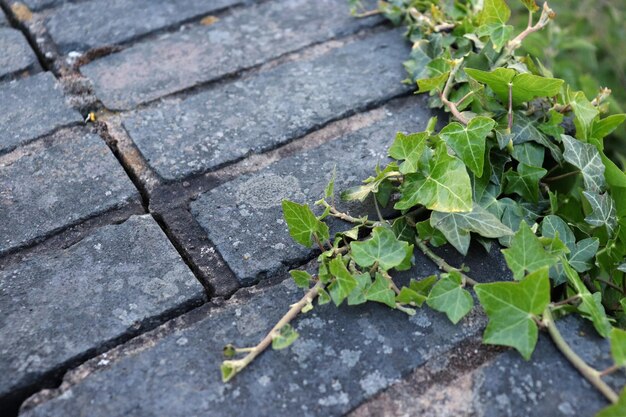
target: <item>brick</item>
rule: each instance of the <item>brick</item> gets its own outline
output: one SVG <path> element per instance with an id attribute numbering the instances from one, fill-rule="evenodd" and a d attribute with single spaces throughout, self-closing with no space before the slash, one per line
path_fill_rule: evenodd
<path id="1" fill-rule="evenodd" d="M 363 400 L 382 390 L 435 355 L 442 355 L 453 346 L 478 332 L 485 321 L 478 315 L 469 316 L 455 327 L 441 314 L 422 309 L 413 318 L 380 305 L 371 305 L 336 309 L 332 304 L 318 307 L 295 321 L 294 325 L 301 337 L 286 350 L 266 352 L 229 384 L 222 384 L 219 372 L 223 345 L 233 342 L 238 346 L 251 346 L 257 343 L 282 315 L 303 294 L 290 281 L 256 292 L 253 296 L 240 295 L 222 308 L 209 310 L 206 317 L 185 329 L 179 329 L 158 341 L 150 340 L 146 349 L 135 355 L 124 357 L 107 368 L 93 372 L 61 395 L 26 412 L 22 416 L 65 416 L 79 411 L 93 417 L 131 414 L 137 417 L 163 415 L 174 417 L 195 415 L 228 416 L 341 416 Z"/>
<path id="2" fill-rule="evenodd" d="M 119 110 L 129 108 L 221 77 L 262 63 L 268 60 L 309 45 L 352 33 L 380 19 L 356 19 L 349 15 L 347 5 L 343 0 L 283 0 L 264 3 L 239 10 L 209 26 L 199 26 L 186 31 L 167 35 L 157 40 L 143 43 L 95 61 L 81 68 L 81 72 L 93 81 L 97 96 L 107 108 Z"/>
<path id="3" fill-rule="evenodd" d="M 38 68 L 38 62 L 36 57 L 22 33 L 18 30 L 10 28 L 4 28 L 0 21 L 0 51 L 3 51 L 0 55 L 0 80 L 8 79 L 15 76 L 19 73 L 29 71 Z"/>
<path id="4" fill-rule="evenodd" d="M 124 126 L 152 168 L 167 181 L 182 179 L 190 175 L 208 171 L 237 160 L 249 154 L 268 150 L 303 135 L 328 122 L 410 91 L 411 87 L 400 83 L 405 75 L 401 63 L 409 51 L 409 45 L 402 40 L 399 32 L 393 31 L 380 34 L 348 45 L 311 60 L 289 63 L 241 81 L 229 83 L 181 100 L 170 101 L 152 108 L 135 113 L 124 121 Z"/>
<path id="5" fill-rule="evenodd" d="M 0 177 L 2 181 L 0 204 L 0 218 L 12 220 L 0 222 L 0 254 L 34 242 L 71 225 L 106 211 L 131 204 L 139 204 L 138 192 L 102 139 L 97 136 L 78 129 L 60 131 L 52 136 L 4 155 L 0 159 Z"/>
<path id="6" fill-rule="evenodd" d="M 200 17 L 230 6 L 241 4 L 243 0 L 216 0 L 210 1 L 182 0 L 111 0 L 106 2 L 98 1 L 92 1 L 76 3 L 67 3 L 51 12 L 46 18 L 45 25 L 49 34 L 61 52 L 66 53 L 72 51 L 84 51 L 94 48 L 127 42 L 160 29 L 168 28 L 194 18 Z"/>
<path id="7" fill-rule="evenodd" d="M 13 265 L 3 267 L 0 273 L 0 309 L 3 313 L 0 319 L 0 400 L 41 381 L 44 376 L 68 365 L 90 353 L 111 345 L 114 340 L 127 334 L 135 333 L 154 322 L 158 316 L 177 310 L 187 304 L 200 302 L 205 298 L 203 289 L 150 215 L 132 217 L 122 224 L 103 227 L 68 249 L 55 249 L 43 254 L 34 254 Z"/>
<path id="8" fill-rule="evenodd" d="M 4 153 L 49 133 L 61 127 L 77 123 L 82 121 L 81 115 L 66 104 L 60 87 L 51 73 L 41 73 L 30 77 L 5 84 L 0 86 L 0 154 Z"/>

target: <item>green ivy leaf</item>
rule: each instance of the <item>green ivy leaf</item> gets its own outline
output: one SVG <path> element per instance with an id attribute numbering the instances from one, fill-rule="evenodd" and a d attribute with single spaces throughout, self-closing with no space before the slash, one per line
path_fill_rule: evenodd
<path id="1" fill-rule="evenodd" d="M 507 23 L 510 17 L 511 13 L 510 9 L 504 0 L 484 0 L 483 8 L 479 16 L 479 20 L 481 24 L 494 23 Z"/>
<path id="2" fill-rule="evenodd" d="M 595 227 L 600 227 L 605 226 L 611 235 L 614 233 L 617 223 L 615 204 L 609 193 L 599 194 L 584 191 L 583 194 L 592 207 L 592 213 L 585 218 L 585 222 Z"/>
<path id="3" fill-rule="evenodd" d="M 561 135 L 565 150 L 564 155 L 565 160 L 579 169 L 582 173 L 585 186 L 587 191 L 597 192 L 601 191 L 605 188 L 606 184 L 604 175 L 605 167 L 603 163 L 599 152 L 595 146 L 580 141 L 567 135 Z"/>
<path id="4" fill-rule="evenodd" d="M 575 116 L 576 133 L 579 138 L 584 139 L 588 138 L 592 123 L 599 113 L 599 110 L 591 104 L 584 94 L 584 93 L 580 91 L 570 95 L 569 104 L 571 106 Z"/>
<path id="5" fill-rule="evenodd" d="M 620 125 L 626 120 L 626 114 L 614 114 L 602 119 L 597 118 L 593 120 L 591 128 L 590 137 L 598 139 L 602 139 L 610 134 Z"/>
<path id="6" fill-rule="evenodd" d="M 626 415 L 626 388 L 625 386 L 618 398 L 618 402 L 607 407 L 601 410 L 595 417 L 622 417 Z"/>
<path id="7" fill-rule="evenodd" d="M 407 135 L 400 133 L 397 134 L 393 144 L 389 149 L 389 156 L 398 160 L 403 160 L 404 162 L 399 167 L 400 172 L 404 174 L 417 172 L 419 165 L 419 161 L 424 151 L 429 134 L 425 132 L 424 132 Z"/>
<path id="8" fill-rule="evenodd" d="M 441 141 L 429 163 L 429 173 L 425 176 L 420 173 L 407 175 L 401 188 L 402 198 L 395 204 L 394 208 L 401 210 L 407 209 L 419 204 L 423 205 L 428 209 L 446 212 L 459 212 L 472 211 L 472 194 L 470 178 L 462 161 L 455 157 L 449 155 L 445 143 Z"/>
<path id="9" fill-rule="evenodd" d="M 495 121 L 487 117 L 478 116 L 470 120 L 466 127 L 457 122 L 453 122 L 449 124 L 441 130 L 440 135 L 474 174 L 481 178 L 483 172 L 485 149 L 485 144 L 487 136 L 496 125 Z"/>
<path id="10" fill-rule="evenodd" d="M 376 273 L 376 277 L 373 284 L 366 290 L 365 296 L 368 301 L 373 301 L 385 304 L 392 308 L 396 308 L 395 295 L 394 291 L 390 289 L 390 284 L 380 273 Z"/>
<path id="11" fill-rule="evenodd" d="M 528 10 L 533 13 L 539 10 L 540 9 L 535 0 L 521 0 L 521 1 Z"/>
<path id="12" fill-rule="evenodd" d="M 420 240 L 427 242 L 434 247 L 439 247 L 447 243 L 447 240 L 443 233 L 437 229 L 432 227 L 429 220 L 424 220 L 416 224 L 416 229 Z"/>
<path id="13" fill-rule="evenodd" d="M 330 284 L 328 288 L 331 297 L 333 301 L 337 306 L 341 304 L 346 297 L 357 287 L 357 281 L 348 270 L 344 264 L 341 258 L 333 258 L 329 264 L 330 273 L 335 277 L 335 281 Z"/>
<path id="14" fill-rule="evenodd" d="M 428 297 L 427 304 L 432 308 L 437 311 L 445 313 L 450 321 L 455 324 L 459 322 L 473 307 L 473 299 L 470 293 L 463 288 L 461 275 L 457 272 L 453 272 L 448 274 L 442 274 L 441 278 L 433 287 Z"/>
<path id="15" fill-rule="evenodd" d="M 544 147 L 532 142 L 524 142 L 526 143 L 518 144 L 513 146 L 513 151 L 511 155 L 518 161 L 527 165 L 535 167 L 542 167 L 543 165 L 545 154 L 545 149 Z"/>
<path id="16" fill-rule="evenodd" d="M 440 91 L 447 80 L 449 76 L 450 72 L 446 72 L 431 78 L 424 78 L 417 80 L 418 89 L 417 93 L 422 93 L 429 92 L 433 90 Z"/>
<path id="17" fill-rule="evenodd" d="M 571 252 L 568 259 L 571 266 L 578 272 L 585 272 L 591 269 L 593 266 L 591 261 L 595 256 L 599 248 L 599 239 L 594 237 L 595 238 L 587 238 L 579 241 Z"/>
<path id="18" fill-rule="evenodd" d="M 368 289 L 372 283 L 371 276 L 367 273 L 361 273 L 354 276 L 357 282 L 357 287 L 349 294 L 347 303 L 350 305 L 357 305 L 365 303 L 367 300 L 365 294 Z"/>
<path id="19" fill-rule="evenodd" d="M 539 317 L 550 302 L 550 288 L 548 274 L 548 268 L 544 267 L 535 271 L 519 282 L 500 282 L 476 285 L 475 290 L 480 302 L 489 318 L 489 322 L 485 331 L 483 341 L 487 344 L 510 346 L 518 350 L 524 359 L 529 360 L 535 347 L 538 337 L 538 330 L 534 319 Z"/>
<path id="20" fill-rule="evenodd" d="M 626 367 L 626 331 L 621 329 L 616 328 L 612 328 L 609 335 L 610 339 L 611 351 L 614 362 L 616 366 L 622 367 Z"/>
<path id="21" fill-rule="evenodd" d="M 512 129 L 512 140 L 514 145 L 530 142 L 534 142 L 548 149 L 550 152 L 554 160 L 561 164 L 563 161 L 563 156 L 559 147 L 536 127 L 536 121 L 530 119 L 520 112 L 514 112 L 514 117 Z"/>
<path id="22" fill-rule="evenodd" d="M 542 236 L 552 238 L 558 237 L 568 248 L 572 252 L 576 249 L 576 243 L 574 233 L 564 220 L 560 217 L 555 215 L 545 216 L 541 224 L 541 232 Z"/>
<path id="23" fill-rule="evenodd" d="M 411 280 L 408 287 L 402 287 L 400 294 L 396 296 L 396 301 L 402 303 L 414 303 L 418 306 L 421 307 L 428 298 L 428 295 L 432 289 L 432 288 L 437 282 L 437 278 L 434 274 L 421 280 Z"/>
<path id="24" fill-rule="evenodd" d="M 273 336 L 272 341 L 272 348 L 275 350 L 281 350 L 286 348 L 298 339 L 299 335 L 295 330 L 290 324 L 286 324 Z"/>
<path id="25" fill-rule="evenodd" d="M 327 225 L 318 219 L 306 204 L 300 204 L 286 200 L 282 200 L 282 207 L 285 220 L 287 224 L 291 237 L 297 242 L 307 247 L 311 247 L 313 235 L 316 235 L 320 241 L 326 241 L 329 237 L 329 230 Z"/>
<path id="26" fill-rule="evenodd" d="M 326 187 L 325 188 L 325 198 L 327 198 L 332 199 L 334 195 L 334 188 L 336 176 L 336 165 L 335 165 L 332 172 L 331 177 Z"/>
<path id="27" fill-rule="evenodd" d="M 521 280 L 526 272 L 531 273 L 547 267 L 552 266 L 557 262 L 557 258 L 547 252 L 537 237 L 523 220 L 520 224 L 519 229 L 512 240 L 510 248 L 502 250 L 507 264 L 513 273 L 515 280 Z"/>
<path id="28" fill-rule="evenodd" d="M 291 270 L 289 272 L 297 286 L 301 288 L 308 289 L 312 277 L 308 272 L 300 270 Z"/>
<path id="29" fill-rule="evenodd" d="M 539 181 L 546 175 L 547 170 L 537 167 L 527 165 L 523 163 L 519 163 L 517 167 L 517 172 L 511 169 L 504 174 L 505 184 L 506 182 L 505 191 L 508 194 L 514 193 L 521 196 L 528 201 L 538 202 L 539 196 Z"/>
<path id="30" fill-rule="evenodd" d="M 375 227 L 372 232 L 372 237 L 366 241 L 360 242 L 351 242 L 350 245 L 353 259 L 360 267 L 369 267 L 377 263 L 380 268 L 386 271 L 399 265 L 405 260 L 408 243 L 397 239 L 394 234 L 390 229 L 383 227 Z"/>

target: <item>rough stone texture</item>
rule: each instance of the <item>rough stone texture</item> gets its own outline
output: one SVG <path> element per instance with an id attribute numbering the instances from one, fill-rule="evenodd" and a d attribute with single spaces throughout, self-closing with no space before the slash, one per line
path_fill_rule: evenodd
<path id="1" fill-rule="evenodd" d="M 184 22 L 227 7 L 242 3 L 242 0 L 113 0 L 104 2 L 99 0 L 76 3 L 68 3 L 54 10 L 46 19 L 45 25 L 54 42 L 62 53 L 73 51 L 84 51 L 94 48 L 131 41 L 140 36 Z"/>
<path id="2" fill-rule="evenodd" d="M 31 11 L 37 11 L 46 8 L 62 4 L 68 0 L 7 0 L 8 5 L 22 4 L 26 5 Z"/>
<path id="3" fill-rule="evenodd" d="M 139 195 L 131 181 L 101 138 L 79 129 L 61 131 L 51 137 L 20 148 L 0 158 L 0 176 L 3 180 L 0 195 L 0 218 L 11 220 L 0 222 L 0 254 L 30 243 L 49 234 L 103 212 L 132 203 L 138 204 Z"/>
<path id="4" fill-rule="evenodd" d="M 157 40 L 139 44 L 123 51 L 93 62 L 81 68 L 81 72 L 93 81 L 98 97 L 108 109 L 127 109 L 139 104 L 260 64 L 267 60 L 308 45 L 352 33 L 371 24 L 379 18 L 356 19 L 349 15 L 347 4 L 342 0 L 282 0 L 268 2 L 237 11 L 210 26 L 199 26 L 186 31 L 165 36 Z"/>
<path id="5" fill-rule="evenodd" d="M 51 73 L 46 72 L 17 81 L 11 82 L 0 86 L 0 154 L 7 152 L 18 146 L 50 133 L 63 126 L 78 123 L 82 121 L 80 114 L 69 107 L 65 102 L 60 87 Z"/>
<path id="6" fill-rule="evenodd" d="M 140 111 L 124 122 L 124 126 L 150 165 L 165 180 L 181 179 L 192 174 L 210 170 L 243 157 L 251 152 L 255 153 L 270 149 L 302 135 L 330 121 L 410 91 L 411 87 L 400 83 L 405 76 L 401 63 L 409 51 L 409 45 L 403 41 L 399 32 L 394 31 L 379 34 L 334 50 L 313 60 L 289 63 L 242 81 L 230 83 L 182 100 L 169 101 L 154 108 Z"/>
<path id="7" fill-rule="evenodd" d="M 9 24 L 3 11 L 1 9 L 0 12 L 0 27 L 3 26 L 8 26 Z"/>
<path id="8" fill-rule="evenodd" d="M 588 384 L 582 377 L 556 349 L 548 337 L 543 333 L 531 360 L 527 363 L 514 351 L 507 351 L 492 361 L 447 383 L 432 385 L 420 395 L 415 395 L 417 381 L 413 375 L 406 381 L 391 387 L 389 392 L 374 399 L 355 410 L 349 417 L 371 417 L 385 415 L 417 415 L 425 417 L 519 417 L 535 416 L 556 417 L 591 417 L 608 404 L 602 395 Z M 611 364 L 608 342 L 598 337 L 592 327 L 578 318 L 569 317 L 558 322 L 560 330 L 578 354 L 598 369 L 603 369 Z M 626 374 L 618 373 L 604 379 L 616 388 L 623 386 L 626 381 Z"/>
<path id="9" fill-rule="evenodd" d="M 373 125 L 311 150 L 280 161 L 256 173 L 240 177 L 203 194 L 191 204 L 191 210 L 231 269 L 242 283 L 249 284 L 267 274 L 272 275 L 282 268 L 301 261 L 311 255 L 312 251 L 292 242 L 282 216 L 281 203 L 282 199 L 311 203 L 322 197 L 326 183 L 335 165 L 337 169 L 336 190 L 340 191 L 359 182 L 371 175 L 377 162 L 385 163 L 387 149 L 392 142 L 397 131 L 413 132 L 424 128 L 431 113 L 425 108 L 423 97 L 387 107 L 386 117 Z M 361 205 L 351 205 L 356 214 L 363 210 Z"/>
<path id="10" fill-rule="evenodd" d="M 319 307 L 293 323 L 301 337 L 290 347 L 281 351 L 268 351 L 228 385 L 221 382 L 219 372 L 223 345 L 232 342 L 244 347 L 256 344 L 293 302 L 303 295 L 289 280 L 254 295 L 230 301 L 226 307 L 211 311 L 207 317 L 184 330 L 177 331 L 158 341 L 153 347 L 114 363 L 108 368 L 91 374 L 58 397 L 26 412 L 24 416 L 61 416 L 69 414 L 91 416 L 132 415 L 137 417 L 158 415 L 177 416 L 205 415 L 218 416 L 339 416 L 434 356 L 444 354 L 451 347 L 477 332 L 485 322 L 481 316 L 471 315 L 457 326 L 452 325 L 443 315 L 429 310 L 421 310 L 413 318 L 379 305 L 371 305 L 338 309 L 330 305 Z"/>
<path id="11" fill-rule="evenodd" d="M 38 62 L 36 57 L 22 33 L 18 30 L 10 28 L 2 28 L 2 19 L 4 19 L 4 15 L 0 15 L 0 51 L 3 51 L 0 55 L 0 80 L 7 79 L 16 75 L 20 72 L 32 70 L 38 67 Z"/>
<path id="12" fill-rule="evenodd" d="M 158 316 L 204 298 L 203 289 L 150 215 L 132 217 L 121 225 L 105 226 L 72 247 L 30 257 L 0 271 L 0 344 L 0 398 L 37 382 L 43 375 L 103 346 L 126 333 L 135 332 Z"/>

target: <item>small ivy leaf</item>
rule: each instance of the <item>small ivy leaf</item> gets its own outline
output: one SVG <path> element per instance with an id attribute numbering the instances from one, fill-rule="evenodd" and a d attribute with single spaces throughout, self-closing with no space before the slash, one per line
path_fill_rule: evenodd
<path id="1" fill-rule="evenodd" d="M 597 332 L 603 337 L 607 338 L 612 327 L 607 317 L 603 306 L 601 302 L 601 297 L 600 293 L 591 294 L 580 278 L 578 274 L 569 264 L 564 258 L 561 262 L 566 275 L 570 284 L 578 294 L 581 302 L 577 309 L 587 318 L 591 320 Z"/>
<path id="2" fill-rule="evenodd" d="M 599 248 L 599 238 L 587 238 L 578 242 L 575 248 L 569 256 L 569 264 L 578 272 L 585 272 L 589 270 L 593 267 L 591 261 L 595 256 Z"/>
<path id="3" fill-rule="evenodd" d="M 520 162 L 530 166 L 537 167 L 542 167 L 543 165 L 545 154 L 545 149 L 544 147 L 532 142 L 525 142 L 525 143 L 514 145 L 512 154 L 513 158 Z"/>
<path id="4" fill-rule="evenodd" d="M 222 380 L 225 383 L 231 380 L 237 373 L 240 369 L 240 367 L 236 366 L 236 361 L 226 360 L 228 361 L 223 361 L 220 367 L 221 372 Z"/>
<path id="5" fill-rule="evenodd" d="M 289 272 L 297 286 L 304 289 L 308 289 L 312 277 L 308 272 L 300 270 L 291 270 Z"/>
<path id="6" fill-rule="evenodd" d="M 223 349 L 223 355 L 227 358 L 231 358 L 235 356 L 236 355 L 236 351 L 235 347 L 231 344 L 227 344 Z"/>
<path id="7" fill-rule="evenodd" d="M 398 271 L 405 271 L 410 269 L 414 263 L 415 260 L 414 255 L 414 245 L 412 244 L 407 246 L 405 249 L 406 250 L 406 254 L 404 260 L 398 265 L 394 268 Z"/>
<path id="8" fill-rule="evenodd" d="M 592 123 L 590 135 L 591 138 L 602 139 L 610 134 L 620 125 L 626 120 L 626 114 L 614 114 L 607 117 L 603 119 L 595 118 Z"/>
<path id="9" fill-rule="evenodd" d="M 483 342 L 487 344 L 510 346 L 518 350 L 524 359 L 529 360 L 536 345 L 538 337 L 538 329 L 534 319 L 541 315 L 550 301 L 550 287 L 548 275 L 548 268 L 544 267 L 533 272 L 519 282 L 500 282 L 475 285 L 475 290 L 480 302 L 489 318 L 489 322 L 485 330 Z"/>
<path id="10" fill-rule="evenodd" d="M 330 295 L 334 303 L 339 306 L 343 301 L 357 286 L 357 281 L 348 270 L 340 257 L 331 259 L 329 265 L 330 273 L 336 278 L 335 281 L 330 284 L 328 288 Z"/>
<path id="11" fill-rule="evenodd" d="M 425 176 L 419 173 L 407 175 L 401 188 L 402 196 L 393 208 L 400 210 L 408 209 L 420 203 L 429 209 L 445 212 L 459 212 L 472 211 L 472 197 L 471 182 L 465 166 L 461 160 L 448 154 L 445 142 L 440 142 L 433 157 L 429 162 L 429 173 Z"/>
<path id="12" fill-rule="evenodd" d="M 540 9 L 535 0 L 521 0 L 521 1 L 528 10 L 533 13 L 539 10 Z"/>
<path id="13" fill-rule="evenodd" d="M 376 273 L 376 277 L 373 284 L 366 290 L 365 296 L 368 301 L 373 301 L 385 304 L 392 308 L 396 308 L 395 295 L 394 291 L 390 289 L 390 284 L 387 279 L 379 273 Z"/>
<path id="14" fill-rule="evenodd" d="M 484 163 L 485 149 L 485 144 L 487 136 L 496 125 L 495 121 L 487 117 L 477 116 L 469 121 L 468 125 L 464 126 L 457 122 L 453 122 L 449 124 L 441 130 L 440 135 L 444 140 L 454 151 L 473 173 L 480 177 L 482 176 Z"/>
<path id="15" fill-rule="evenodd" d="M 399 265 L 405 260 L 407 251 L 408 243 L 397 239 L 394 234 L 390 229 L 383 227 L 374 227 L 371 238 L 362 242 L 351 242 L 350 245 L 353 259 L 360 267 L 369 267 L 377 263 L 380 268 L 386 271 Z"/>
<path id="16" fill-rule="evenodd" d="M 434 247 L 439 247 L 447 243 L 447 239 L 441 231 L 435 228 L 430 224 L 430 220 L 424 220 L 416 224 L 416 229 L 420 240 L 427 242 Z"/>
<path id="17" fill-rule="evenodd" d="M 450 321 L 455 324 L 459 322 L 473 307 L 473 299 L 470 293 L 462 288 L 462 280 L 461 275 L 457 272 L 453 272 L 448 274 L 442 274 L 441 278 L 433 287 L 428 297 L 427 302 L 428 306 L 437 311 L 445 313 Z"/>
<path id="18" fill-rule="evenodd" d="M 575 237 L 573 231 L 561 217 L 554 215 L 545 216 L 541 224 L 541 233 L 543 237 L 554 238 L 558 236 L 561 241 L 566 245 L 571 252 L 575 251 L 576 247 Z"/>
<path id="19" fill-rule="evenodd" d="M 302 313 L 306 313 L 312 310 L 313 310 L 314 307 L 311 301 L 307 301 L 305 305 L 305 306 L 302 307 L 301 312 Z"/>
<path id="20" fill-rule="evenodd" d="M 569 104 L 574 112 L 577 137 L 581 139 L 587 139 L 594 119 L 599 115 L 599 110 L 591 104 L 582 91 L 569 95 Z"/>
<path id="21" fill-rule="evenodd" d="M 348 188 L 342 191 L 340 196 L 343 201 L 358 201 L 363 202 L 367 196 L 375 190 L 378 184 L 371 183 L 369 184 L 361 185 Z"/>
<path id="22" fill-rule="evenodd" d="M 371 276 L 367 273 L 361 273 L 354 276 L 357 282 L 357 287 L 349 294 L 347 303 L 350 305 L 357 305 L 365 303 L 367 300 L 365 296 L 365 293 L 372 284 Z"/>
<path id="23" fill-rule="evenodd" d="M 287 200 L 282 200 L 282 206 L 285 220 L 287 224 L 291 237 L 297 242 L 307 247 L 311 247 L 313 235 L 316 235 L 320 241 L 326 241 L 329 237 L 329 230 L 327 225 L 318 219 L 306 204 L 301 205 Z"/>
<path id="24" fill-rule="evenodd" d="M 506 184 L 505 189 L 505 193 L 510 194 L 514 193 L 519 195 L 525 199 L 532 202 L 537 203 L 539 199 L 539 181 L 545 176 L 547 172 L 545 169 L 527 165 L 523 163 L 519 163 L 516 171 L 511 169 L 504 174 L 504 179 Z"/>
<path id="25" fill-rule="evenodd" d="M 612 328 L 609 335 L 610 339 L 611 351 L 614 362 L 616 366 L 622 367 L 626 367 L 626 331 L 621 329 L 616 328 Z"/>
<path id="26" fill-rule="evenodd" d="M 595 417 L 622 417 L 626 415 L 626 388 L 625 386 L 618 398 L 618 402 L 607 407 L 601 410 Z"/>
<path id="27" fill-rule="evenodd" d="M 614 201 L 608 192 L 601 194 L 591 193 L 584 190 L 583 194 L 591 206 L 592 213 L 585 218 L 585 222 L 595 227 L 607 226 L 606 227 L 610 235 L 612 236 L 617 226 L 617 219 L 615 205 Z"/>
<path id="28" fill-rule="evenodd" d="M 400 294 L 396 296 L 396 301 L 402 303 L 409 303 L 413 302 L 417 306 L 421 307 L 428 298 L 428 295 L 432 289 L 432 288 L 437 282 L 437 278 L 434 274 L 421 280 L 411 280 L 408 287 L 402 287 Z"/>
<path id="29" fill-rule="evenodd" d="M 480 36 L 489 36 L 491 40 L 493 49 L 499 52 L 506 43 L 511 39 L 514 28 L 513 26 L 504 24 L 499 22 L 491 22 L 483 25 L 479 27 L 476 33 Z"/>
<path id="30" fill-rule="evenodd" d="M 485 0 L 483 4 L 483 8 L 479 15 L 479 20 L 481 24 L 496 23 L 507 23 L 510 17 L 511 13 L 510 9 L 504 0 Z"/>
<path id="31" fill-rule="evenodd" d="M 399 167 L 400 172 L 404 174 L 418 172 L 419 161 L 424 151 L 429 134 L 425 132 L 424 132 L 407 135 L 400 133 L 397 134 L 393 144 L 389 149 L 389 156 L 398 160 L 403 160 L 404 162 Z"/>
<path id="32" fill-rule="evenodd" d="M 411 243 L 415 242 L 416 232 L 415 228 L 410 225 L 407 221 L 405 217 L 400 217 L 393 221 L 392 228 L 395 235 L 399 240 Z"/>
<path id="33" fill-rule="evenodd" d="M 595 146 L 580 141 L 567 135 L 561 135 L 565 150 L 564 155 L 565 160 L 579 169 L 582 173 L 586 191 L 599 192 L 605 188 L 606 184 L 604 175 L 605 167 L 599 152 Z"/>
<path id="34" fill-rule="evenodd" d="M 536 121 L 530 119 L 520 112 L 514 112 L 514 117 L 512 129 L 512 140 L 514 145 L 530 142 L 534 142 L 548 149 L 554 160 L 560 164 L 563 162 L 563 156 L 559 146 L 558 146 L 536 127 Z"/>
<path id="35" fill-rule="evenodd" d="M 331 200 L 334 196 L 334 188 L 336 176 L 336 165 L 335 165 L 332 172 L 331 177 L 326 187 L 325 188 L 325 198 L 330 198 Z"/>
<path id="36" fill-rule="evenodd" d="M 535 235 L 525 221 L 522 221 L 518 230 L 511 242 L 510 248 L 502 250 L 507 264 L 513 273 L 514 279 L 521 280 L 524 276 L 526 272 L 531 273 L 544 268 L 552 266 L 557 262 L 557 258 L 547 252 L 544 248 L 539 239 Z"/>
<path id="37" fill-rule="evenodd" d="M 415 291 L 407 287 L 402 287 L 399 294 L 396 297 L 396 302 L 401 303 L 408 304 L 413 303 L 418 306 L 421 307 L 424 301 L 426 301 L 428 297 L 418 293 Z"/>
<path id="38" fill-rule="evenodd" d="M 331 300 L 330 296 L 326 290 L 322 289 L 320 289 L 318 295 L 317 300 L 318 298 L 318 305 L 322 306 L 320 305 L 328 304 Z"/>
<path id="39" fill-rule="evenodd" d="M 290 324 L 286 324 L 273 336 L 272 341 L 272 349 L 277 350 L 281 350 L 286 348 L 298 339 L 299 335 L 295 330 Z"/>
<path id="40" fill-rule="evenodd" d="M 431 78 L 423 78 L 417 80 L 418 89 L 417 93 L 422 93 L 429 92 L 433 90 L 440 91 L 447 80 L 449 76 L 450 72 L 446 72 Z"/>

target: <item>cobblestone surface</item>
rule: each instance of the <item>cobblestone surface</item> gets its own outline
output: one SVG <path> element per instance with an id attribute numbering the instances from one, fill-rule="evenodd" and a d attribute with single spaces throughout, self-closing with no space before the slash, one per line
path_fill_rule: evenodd
<path id="1" fill-rule="evenodd" d="M 0 55 L 0 81 L 11 78 L 21 73 L 25 73 L 38 68 L 37 58 L 21 32 L 15 29 L 9 28 L 3 28 L 0 22 L 0 51 L 3 51 Z"/>
<path id="2" fill-rule="evenodd" d="M 152 42 L 146 42 L 93 62 L 81 68 L 81 72 L 93 81 L 97 95 L 108 109 L 127 109 L 172 93 L 183 90 L 262 63 L 270 59 L 314 43 L 349 34 L 372 24 L 372 19 L 353 19 L 347 12 L 347 5 L 341 0 L 321 0 L 312 2 L 307 0 L 279 0 L 265 3 L 238 11 L 209 26 L 202 26 L 165 36 Z"/>
<path id="3" fill-rule="evenodd" d="M 139 195 L 132 183 L 102 140 L 97 136 L 78 129 L 60 131 L 53 136 L 0 157 L 0 174 L 3 184 L 0 206 L 0 218 L 13 220 L 0 222 L 0 253 L 9 251 L 42 238 L 63 228 L 100 213 L 129 204 L 138 204 Z"/>
<path id="4" fill-rule="evenodd" d="M 0 85 L 0 144 L 0 155 L 18 146 L 50 133 L 63 126 L 78 123 L 83 120 L 79 113 L 72 109 L 65 103 L 60 86 L 56 82 L 54 76 L 47 72 L 24 79 Z"/>
<path id="5" fill-rule="evenodd" d="M 183 262 L 151 216 L 133 217 L 122 224 L 104 227 L 70 248 L 50 251 L 44 255 L 31 256 L 12 266 L 5 266 L 0 272 L 0 344 L 0 373 L 12 378 L 0 378 L 0 397 L 6 396 L 14 390 L 26 388 L 45 375 L 95 349 L 100 350 L 115 339 L 150 325 L 156 317 L 180 308 L 187 304 L 202 302 L 204 290 Z"/>

